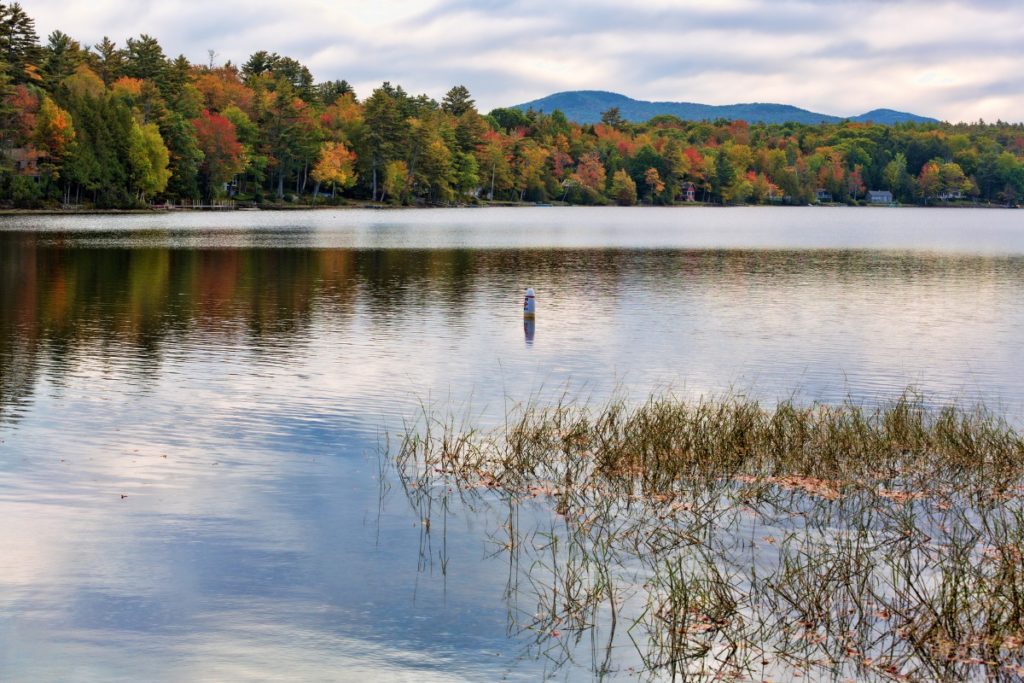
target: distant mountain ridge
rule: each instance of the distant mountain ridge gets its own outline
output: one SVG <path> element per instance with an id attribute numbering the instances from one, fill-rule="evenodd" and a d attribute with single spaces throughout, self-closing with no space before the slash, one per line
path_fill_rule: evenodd
<path id="1" fill-rule="evenodd" d="M 937 122 L 937 119 L 889 109 L 878 109 L 847 118 L 813 112 L 790 105 L 770 103 L 747 103 L 728 105 L 712 105 L 684 102 L 651 102 L 633 99 L 618 93 L 603 91 L 584 90 L 562 92 L 511 107 L 525 111 L 531 109 L 548 113 L 558 109 L 571 120 L 580 123 L 598 123 L 602 112 L 617 106 L 623 119 L 633 122 L 643 122 L 659 115 L 672 115 L 684 120 L 742 119 L 749 122 L 780 123 L 790 122 L 807 124 L 836 123 L 845 120 L 891 125 L 906 122 Z"/>

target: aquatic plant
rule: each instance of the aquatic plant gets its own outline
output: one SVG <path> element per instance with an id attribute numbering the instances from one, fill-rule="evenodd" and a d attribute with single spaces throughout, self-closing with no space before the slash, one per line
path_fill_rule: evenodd
<path id="1" fill-rule="evenodd" d="M 488 510 L 504 522 L 491 531 L 497 553 L 509 556 L 509 624 L 535 654 L 550 658 L 553 666 L 580 666 L 580 651 L 590 652 L 589 669 L 599 677 L 632 667 L 648 678 L 677 680 L 775 680 L 804 676 L 842 680 L 1021 680 L 1024 665 L 1024 440 L 1005 420 L 980 407 L 930 406 L 919 396 L 911 393 L 882 406 L 779 403 L 770 409 L 740 395 L 687 401 L 661 395 L 638 405 L 619 398 L 597 407 L 565 399 L 547 407 L 531 402 L 511 409 L 504 425 L 490 431 L 471 428 L 468 418 L 438 417 L 425 410 L 387 455 L 429 533 L 432 514 Z M 522 511 L 548 510 L 549 527 L 522 525 Z"/>

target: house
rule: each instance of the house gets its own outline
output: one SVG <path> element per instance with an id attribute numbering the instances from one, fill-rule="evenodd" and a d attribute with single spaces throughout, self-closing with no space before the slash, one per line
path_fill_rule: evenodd
<path id="1" fill-rule="evenodd" d="M 38 160 L 42 155 L 42 153 L 30 147 L 19 147 L 8 150 L 7 155 L 12 164 L 15 174 L 32 177 L 39 177 L 40 173 L 38 165 Z"/>
<path id="2" fill-rule="evenodd" d="M 891 192 L 886 190 L 869 190 L 866 197 L 869 203 L 874 204 L 889 204 L 893 203 L 893 196 Z"/>
<path id="3" fill-rule="evenodd" d="M 823 188 L 816 189 L 816 198 L 818 202 L 832 202 L 833 198 L 830 192 L 829 192 Z"/>
<path id="4" fill-rule="evenodd" d="M 696 202 L 695 195 L 696 189 L 694 183 L 690 182 L 684 182 L 682 188 L 684 197 L 686 202 Z"/>
<path id="5" fill-rule="evenodd" d="M 942 191 L 938 196 L 939 199 L 944 201 L 964 199 L 964 194 L 960 191 Z"/>

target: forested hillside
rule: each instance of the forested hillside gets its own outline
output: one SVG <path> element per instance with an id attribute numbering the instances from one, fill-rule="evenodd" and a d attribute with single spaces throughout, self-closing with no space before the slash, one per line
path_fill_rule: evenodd
<path id="1" fill-rule="evenodd" d="M 562 111 L 569 119 L 582 123 L 599 123 L 603 113 L 612 108 L 618 109 L 623 119 L 632 122 L 643 122 L 660 115 L 669 115 L 686 120 L 709 121 L 725 118 L 731 120 L 741 119 L 753 123 L 800 123 L 813 124 L 842 122 L 844 117 L 818 113 L 790 105 L 769 103 L 753 103 L 722 105 L 711 105 L 687 102 L 652 102 L 633 99 L 617 93 L 602 91 L 569 91 L 554 94 L 513 107 L 524 111 L 533 110 L 544 112 Z M 935 119 L 888 109 L 878 109 L 847 118 L 852 121 L 890 124 L 910 122 L 935 123 Z"/>
<path id="2" fill-rule="evenodd" d="M 867 190 L 890 189 L 898 201 L 929 204 L 952 200 L 1015 204 L 1024 194 L 1024 128 L 1019 124 L 963 124 L 911 123 L 887 126 L 856 122 L 829 124 L 749 124 L 743 121 L 688 122 L 666 115 L 630 124 L 612 107 L 597 124 L 575 124 L 558 111 L 547 114 L 500 108 L 482 116 L 465 87 L 454 86 L 440 102 L 387 83 L 360 99 L 346 81 L 317 82 L 307 67 L 289 57 L 257 50 L 241 65 L 194 64 L 183 56 L 169 58 L 155 37 L 143 34 L 120 45 L 107 38 L 90 47 L 57 30 L 40 43 L 31 17 L 16 3 L 0 7 L 0 204 L 19 207 L 70 206 L 103 208 L 230 199 L 260 203 L 339 203 L 352 199 L 397 203 L 430 204 L 492 200 L 670 204 L 690 200 L 720 203 L 809 203 L 822 193 L 839 202 L 862 201 Z"/>

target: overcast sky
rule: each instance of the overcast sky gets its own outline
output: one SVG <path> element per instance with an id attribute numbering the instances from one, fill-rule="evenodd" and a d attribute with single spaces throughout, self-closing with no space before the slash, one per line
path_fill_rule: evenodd
<path id="1" fill-rule="evenodd" d="M 127 37 L 146 32 L 158 38 L 169 56 L 182 53 L 195 62 L 206 62 L 208 48 L 217 51 L 217 61 L 241 63 L 254 51 L 264 49 L 295 57 L 310 67 L 318 80 L 346 78 L 362 98 L 384 80 L 439 98 L 453 84 L 467 85 L 482 111 L 531 100 L 562 90 L 597 89 L 616 91 L 638 99 L 725 104 L 754 101 L 787 103 L 828 114 L 853 115 L 882 106 L 950 120 L 1024 120 L 1024 3 L 1019 0 L 926 1 L 840 0 L 644 0 L 635 4 L 616 0 L 356 0 L 21 0 L 43 38 L 57 28 L 90 45 L 107 34 L 121 45 Z"/>

